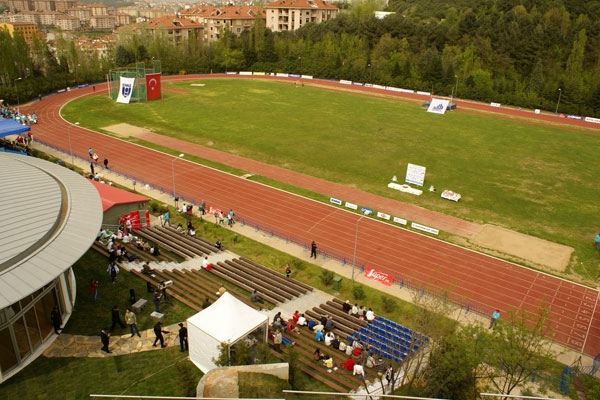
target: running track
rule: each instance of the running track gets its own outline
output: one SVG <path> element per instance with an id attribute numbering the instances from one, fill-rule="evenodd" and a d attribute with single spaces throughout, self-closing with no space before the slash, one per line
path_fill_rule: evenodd
<path id="1" fill-rule="evenodd" d="M 356 242 L 356 266 L 367 265 L 395 276 L 395 283 L 425 288 L 429 292 L 448 295 L 452 300 L 487 313 L 497 307 L 502 311 L 523 308 L 532 311 L 543 302 L 551 306 L 552 340 L 593 357 L 600 352 L 599 295 L 598 291 L 402 229 L 330 206 L 297 196 L 208 168 L 67 124 L 59 115 L 61 106 L 74 98 L 92 93 L 91 88 L 50 96 L 41 101 L 21 107 L 24 112 L 36 112 L 41 123 L 31 128 L 36 139 L 55 146 L 68 153 L 71 146 L 75 156 L 86 160 L 88 147 L 92 146 L 102 159 L 106 156 L 114 170 L 170 192 L 173 186 L 172 168 L 174 169 L 178 196 L 197 201 L 204 199 L 210 205 L 227 210 L 232 207 L 238 216 L 307 246 L 314 239 L 322 250 L 351 262 Z M 306 176 L 284 171 L 306 182 L 302 187 L 312 185 L 327 196 L 343 189 L 336 185 Z M 419 209 L 421 218 L 433 218 L 433 226 L 450 231 L 453 223 L 460 227 L 461 221 Z M 203 147 L 173 142 L 173 149 L 201 157 L 207 153 Z M 377 197 L 360 191 L 351 191 L 353 198 L 341 197 L 357 204 L 373 204 Z M 402 203 L 379 198 L 380 203 L 395 209 L 405 209 Z M 463 236 L 467 236 L 478 227 L 463 221 Z M 198 77 L 164 77 L 164 81 L 198 78 Z M 260 163 L 249 163 L 249 170 L 260 167 Z M 336 86 L 334 82 L 318 82 L 324 85 Z M 358 239 L 354 241 L 358 225 Z M 97 85 L 98 92 L 102 91 L 101 85 Z"/>

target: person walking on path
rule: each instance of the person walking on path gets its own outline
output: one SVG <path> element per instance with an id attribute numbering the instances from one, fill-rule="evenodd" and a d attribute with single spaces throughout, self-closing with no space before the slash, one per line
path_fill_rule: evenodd
<path id="1" fill-rule="evenodd" d="M 53 310 L 51 312 L 50 317 L 53 324 L 53 327 L 56 334 L 59 335 L 61 334 L 62 326 L 62 319 L 58 306 L 54 306 Z"/>
<path id="2" fill-rule="evenodd" d="M 500 313 L 498 309 L 496 309 L 492 314 L 490 321 L 489 329 L 492 329 L 496 326 L 497 322 L 500 317 Z"/>
<path id="3" fill-rule="evenodd" d="M 183 323 L 179 323 L 179 328 L 180 326 L 179 332 L 180 352 L 184 352 L 189 350 L 188 343 L 188 331 L 186 327 L 185 328 Z"/>
<path id="4" fill-rule="evenodd" d="M 132 311 L 128 309 L 126 309 L 125 316 L 125 320 L 127 324 L 130 328 L 132 338 L 136 333 L 138 337 L 141 337 L 139 330 L 137 326 L 137 319 L 136 314 Z"/>
<path id="5" fill-rule="evenodd" d="M 317 246 L 315 241 L 313 240 L 311 244 L 311 252 L 310 257 L 313 258 L 313 256 L 316 260 L 317 256 Z"/>
<path id="6" fill-rule="evenodd" d="M 121 319 L 119 309 L 117 305 L 114 305 L 111 312 L 112 321 L 112 325 L 110 329 L 111 333 L 113 331 L 117 324 L 118 325 L 122 328 L 125 328 L 125 325 Z"/>
<path id="7" fill-rule="evenodd" d="M 109 350 L 110 334 L 106 329 L 102 329 L 101 332 L 101 340 L 103 347 L 102 346 L 101 350 L 107 353 L 113 353 Z"/>
<path id="8" fill-rule="evenodd" d="M 88 153 L 91 160 L 93 157 L 94 152 L 93 151 L 92 147 L 91 146 L 88 150 Z"/>
<path id="9" fill-rule="evenodd" d="M 596 250 L 600 250 L 600 233 L 598 233 L 595 237 L 594 245 L 596 249 Z"/>
<path id="10" fill-rule="evenodd" d="M 155 334 L 156 338 L 153 344 L 153 348 L 157 346 L 157 342 L 160 342 L 161 346 L 161 348 L 165 348 L 163 333 L 167 333 L 168 334 L 169 332 L 162 329 L 162 324 L 160 321 L 155 324 L 153 329 Z"/>
<path id="11" fill-rule="evenodd" d="M 104 158 L 103 162 L 105 169 L 108 169 L 108 159 L 106 158 Z"/>

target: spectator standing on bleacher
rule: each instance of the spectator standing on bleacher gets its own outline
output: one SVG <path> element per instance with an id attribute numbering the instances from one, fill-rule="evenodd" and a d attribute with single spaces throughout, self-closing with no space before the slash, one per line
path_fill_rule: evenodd
<path id="1" fill-rule="evenodd" d="M 274 347 L 275 351 L 280 352 L 281 352 L 281 346 L 280 348 L 283 338 L 283 336 L 280 329 L 276 329 L 273 334 L 273 339 Z"/>
<path id="2" fill-rule="evenodd" d="M 171 226 L 170 221 L 170 216 L 168 211 L 162 215 L 162 225 L 163 227 L 167 225 L 170 227 Z"/>

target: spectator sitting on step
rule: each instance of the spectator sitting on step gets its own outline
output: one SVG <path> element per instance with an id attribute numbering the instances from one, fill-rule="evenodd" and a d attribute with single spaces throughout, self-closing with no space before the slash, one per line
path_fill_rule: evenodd
<path id="1" fill-rule="evenodd" d="M 335 336 L 332 331 L 331 333 L 330 331 L 326 333 L 324 337 L 324 342 L 326 346 L 331 346 L 332 343 L 335 338 Z M 338 341 L 338 345 L 339 347 L 339 343 Z"/>
<path id="2" fill-rule="evenodd" d="M 216 295 L 220 296 L 226 292 L 228 290 L 223 286 L 222 285 L 216 293 Z"/>
<path id="3" fill-rule="evenodd" d="M 331 316 L 328 315 L 325 324 L 325 329 L 327 329 L 329 331 L 333 330 L 335 327 L 335 325 Z"/>
<path id="4" fill-rule="evenodd" d="M 313 327 L 313 331 L 316 332 L 318 330 L 324 331 L 325 328 L 324 325 L 320 324 L 318 324 Z"/>
<path id="5" fill-rule="evenodd" d="M 293 319 L 294 324 L 297 324 L 298 321 L 300 316 L 298 310 L 296 310 L 292 316 L 292 321 Z"/>
<path id="6" fill-rule="evenodd" d="M 318 348 L 316 348 L 313 354 L 313 359 L 316 361 L 321 361 L 325 359 L 325 354 L 321 352 L 322 351 Z"/>
<path id="7" fill-rule="evenodd" d="M 339 351 L 341 342 L 340 343 L 339 337 L 334 337 L 334 338 L 331 343 L 331 347 Z"/>
<path id="8" fill-rule="evenodd" d="M 157 247 L 156 245 L 151 247 L 150 252 L 153 256 L 157 257 L 161 254 L 158 245 Z"/>
<path id="9" fill-rule="evenodd" d="M 325 340 L 324 339 L 324 337 L 323 330 L 319 330 L 321 329 L 317 330 L 316 329 L 315 338 L 315 339 L 317 342 Z"/>
<path id="10" fill-rule="evenodd" d="M 349 371 L 353 371 L 354 366 L 355 364 L 354 360 L 350 357 L 340 364 L 341 367 Z"/>
<path id="11" fill-rule="evenodd" d="M 317 324 L 314 320 L 310 319 L 309 319 L 307 323 L 307 325 L 308 329 L 312 331 Z"/>
<path id="12" fill-rule="evenodd" d="M 177 231 L 181 233 L 185 234 L 186 232 L 183 227 L 181 223 L 179 223 L 176 228 Z"/>
<path id="13" fill-rule="evenodd" d="M 349 301 L 350 300 L 347 300 L 343 303 L 342 308 L 342 309 L 344 312 L 349 314 L 352 308 L 352 306 Z"/>
<path id="14" fill-rule="evenodd" d="M 297 328 L 296 327 L 293 321 L 293 319 L 289 319 L 286 324 L 286 328 L 285 328 L 287 332 L 294 332 L 299 334 L 300 332 L 301 331 Z"/>
<path id="15" fill-rule="evenodd" d="M 333 358 L 329 355 L 325 355 L 325 358 L 323 359 L 323 363 L 326 368 L 330 369 L 334 367 L 334 362 Z"/>
<path id="16" fill-rule="evenodd" d="M 215 247 L 220 250 L 223 250 L 223 248 L 222 244 L 221 239 L 217 239 L 217 241 L 215 243 Z"/>
<path id="17" fill-rule="evenodd" d="M 350 313 L 353 316 L 358 317 L 358 313 L 359 311 L 358 306 L 355 302 L 354 306 L 352 306 Z"/>
<path id="18" fill-rule="evenodd" d="M 364 379 L 365 375 L 364 369 L 362 365 L 360 364 L 355 364 L 353 368 L 353 375 L 356 375 L 360 380 Z"/>
<path id="19" fill-rule="evenodd" d="M 307 321 L 304 315 L 305 314 L 300 314 L 297 322 L 296 323 L 297 326 L 306 326 L 308 322 Z"/>
<path id="20" fill-rule="evenodd" d="M 257 291 L 258 290 L 254 289 L 251 294 L 250 298 L 252 302 L 256 302 L 262 304 L 264 304 L 264 300 L 259 296 Z"/>
<path id="21" fill-rule="evenodd" d="M 371 308 L 370 308 L 366 311 L 365 316 L 367 321 L 370 322 L 371 322 L 375 319 L 375 315 Z"/>
<path id="22" fill-rule="evenodd" d="M 365 311 L 366 311 L 363 305 L 360 305 L 358 309 L 358 318 L 362 320 L 363 318 L 364 320 Z"/>
<path id="23" fill-rule="evenodd" d="M 275 319 L 272 326 L 275 331 L 279 331 L 283 329 L 284 327 L 282 319 L 279 317 Z"/>

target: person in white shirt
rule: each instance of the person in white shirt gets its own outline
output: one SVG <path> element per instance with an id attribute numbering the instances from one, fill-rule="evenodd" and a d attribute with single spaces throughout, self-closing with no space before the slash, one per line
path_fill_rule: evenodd
<path id="1" fill-rule="evenodd" d="M 208 257 L 206 255 L 204 259 L 203 258 L 202 267 L 204 269 L 206 269 L 209 263 L 208 261 Z"/>
<path id="2" fill-rule="evenodd" d="M 371 308 L 369 308 L 365 315 L 366 318 L 368 322 L 371 322 L 375 319 L 375 315 Z"/>
<path id="3" fill-rule="evenodd" d="M 307 325 L 307 321 L 303 313 L 299 317 L 297 323 L 295 324 L 299 326 L 303 326 Z"/>
<path id="4" fill-rule="evenodd" d="M 357 364 L 354 365 L 353 370 L 353 375 L 359 376 L 357 377 L 360 379 L 364 379 L 365 375 L 363 366 L 362 365 L 357 363 Z"/>
<path id="5" fill-rule="evenodd" d="M 327 332 L 329 333 L 326 333 L 324 338 L 324 342 L 326 346 L 330 346 L 332 342 L 335 338 L 335 335 L 331 332 Z"/>

